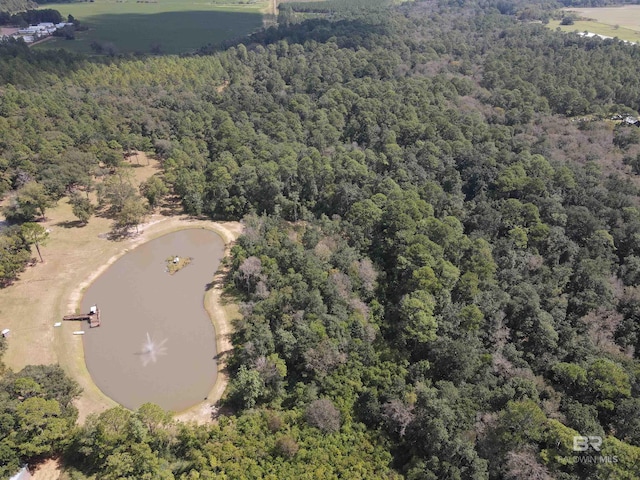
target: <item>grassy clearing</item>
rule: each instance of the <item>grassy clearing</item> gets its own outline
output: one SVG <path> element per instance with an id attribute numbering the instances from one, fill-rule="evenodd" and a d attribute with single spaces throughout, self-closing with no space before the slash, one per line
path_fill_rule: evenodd
<path id="1" fill-rule="evenodd" d="M 611 37 L 616 37 L 622 40 L 634 42 L 640 42 L 640 31 L 635 31 L 627 28 L 621 27 L 616 28 L 614 25 L 610 25 L 594 21 L 575 21 L 573 25 L 560 25 L 560 21 L 550 21 L 548 27 L 553 29 L 557 28 L 564 32 L 589 32 Z"/>
<path id="2" fill-rule="evenodd" d="M 600 23 L 612 26 L 617 25 L 621 27 L 636 31 L 640 31 L 640 5 L 625 5 L 627 6 L 613 7 L 589 8 L 568 8 L 562 9 L 566 12 L 572 12 L 576 14 L 581 18 L 593 20 Z"/>
<path id="3" fill-rule="evenodd" d="M 619 39 L 634 42 L 640 42 L 640 5 L 628 5 L 617 7 L 585 8 L 575 8 L 571 7 L 563 9 L 564 13 L 577 15 L 581 20 L 577 21 L 572 25 L 560 25 L 560 21 L 553 21 L 548 24 L 549 28 L 558 28 L 562 31 L 567 32 L 582 32 L 586 31 L 610 37 L 618 37 Z"/>
<path id="4" fill-rule="evenodd" d="M 12 330 L 4 360 L 7 366 L 16 371 L 29 364 L 46 364 L 59 363 L 71 377 L 79 383 L 84 392 L 76 403 L 82 423 L 88 414 L 102 411 L 116 404 L 104 395 L 93 382 L 86 368 L 81 336 L 71 335 L 78 325 L 74 322 L 63 322 L 62 327 L 53 327 L 64 315 L 76 312 L 84 291 L 108 266 L 131 249 L 153 238 L 185 228 L 207 228 L 219 233 L 226 243 L 232 242 L 241 232 L 240 224 L 232 222 L 217 224 L 207 221 L 195 221 L 177 216 L 154 215 L 140 229 L 141 235 L 118 242 L 110 241 L 105 238 L 111 227 L 111 220 L 94 216 L 86 226 L 78 227 L 67 200 L 63 198 L 56 207 L 47 211 L 47 220 L 42 225 L 51 230 L 49 243 L 41 249 L 45 262 L 28 268 L 14 285 L 0 290 L 0 329 L 8 328 Z M 207 294 L 204 301 L 216 330 L 219 353 L 231 349 L 228 340 L 230 315 L 237 315 L 236 306 L 217 305 L 221 297 L 215 286 Z M 158 172 L 158 161 L 149 161 L 141 154 L 141 165 L 133 170 L 138 182 Z M 226 375 L 220 375 L 208 400 L 213 402 L 222 395 L 226 386 Z M 198 412 L 203 409 L 200 405 L 193 408 Z M 196 419 L 201 418 L 196 414 L 190 413 Z M 225 364 L 219 361 L 219 370 Z"/>
<path id="5" fill-rule="evenodd" d="M 249 34 L 262 26 L 263 12 L 269 8 L 271 1 L 264 0 L 251 4 L 224 4 L 213 2 L 207 2 L 172 0 L 153 0 L 153 3 L 140 3 L 136 0 L 97 0 L 93 2 L 54 4 L 47 4 L 42 7 L 57 9 L 64 17 L 71 14 L 84 25 L 89 27 L 89 31 L 77 33 L 75 40 L 65 40 L 61 38 L 54 38 L 35 47 L 44 49 L 63 48 L 82 53 L 94 53 L 90 45 L 94 42 L 113 47 L 117 52 L 128 53 L 154 53 L 177 54 L 191 51 L 210 43 L 217 43 L 227 39 Z"/>

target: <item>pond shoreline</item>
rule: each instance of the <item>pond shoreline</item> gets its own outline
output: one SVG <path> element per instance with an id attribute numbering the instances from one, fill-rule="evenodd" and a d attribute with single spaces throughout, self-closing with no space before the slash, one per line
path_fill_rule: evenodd
<path id="1" fill-rule="evenodd" d="M 83 394 L 73 402 L 79 411 L 77 423 L 82 425 L 89 414 L 99 413 L 117 404 L 102 394 L 93 382 L 85 366 L 81 336 L 71 335 L 77 326 L 70 322 L 61 322 L 62 317 L 75 312 L 82 295 L 82 289 L 105 268 L 130 249 L 151 239 L 176 230 L 203 226 L 211 229 L 220 235 L 226 244 L 225 256 L 229 255 L 234 240 L 242 234 L 243 226 L 239 221 L 217 222 L 196 219 L 182 214 L 155 214 L 149 217 L 148 222 L 140 225 L 141 234 L 118 241 L 107 240 L 107 233 L 112 229 L 112 219 L 99 216 L 92 217 L 86 225 L 79 228 L 67 198 L 63 198 L 47 212 L 47 219 L 40 224 L 51 231 L 49 242 L 42 251 L 44 262 L 27 268 L 11 286 L 0 290 L 0 326 L 11 330 L 12 334 L 3 358 L 6 366 L 16 372 L 28 365 L 42 365 L 59 364 L 69 376 L 79 384 Z M 206 309 L 216 308 L 226 316 L 216 318 L 222 325 L 215 325 L 217 349 L 220 353 L 232 348 L 229 339 L 220 333 L 230 329 L 230 320 L 239 316 L 236 299 L 224 298 L 221 285 L 206 293 Z M 158 160 L 146 157 L 145 152 L 138 152 L 140 166 L 134 170 L 136 181 L 141 182 L 158 172 L 161 167 Z M 204 403 L 180 414 L 181 419 L 203 423 L 210 422 L 210 405 Z M 218 380 L 209 399 L 213 403 L 223 395 L 226 385 L 223 362 L 219 362 Z M 64 323 L 59 328 L 53 326 L 58 322 Z M 0 213 L 0 221 L 5 220 Z"/>
<path id="2" fill-rule="evenodd" d="M 237 222 L 216 222 L 183 218 L 158 216 L 140 227 L 140 234 L 121 242 L 127 246 L 103 262 L 68 295 L 67 311 L 73 312 L 79 309 L 84 293 L 94 281 L 121 257 L 138 247 L 152 240 L 173 232 L 194 228 L 204 228 L 218 234 L 225 244 L 223 259 L 229 255 L 232 244 L 242 231 L 242 225 Z M 228 380 L 225 370 L 224 358 L 231 347 L 229 336 L 231 329 L 231 318 L 237 315 L 237 307 L 233 304 L 225 306 L 220 304 L 222 293 L 222 263 L 214 277 L 213 288 L 204 294 L 204 305 L 214 328 L 218 359 L 216 380 L 206 400 L 181 412 L 176 412 L 176 419 L 204 423 L 211 421 L 214 405 L 224 393 Z M 55 333 L 57 337 L 65 336 L 58 344 L 56 350 L 62 357 L 60 363 L 81 386 L 85 392 L 76 403 L 79 413 L 78 423 L 82 423 L 90 413 L 98 413 L 118 404 L 102 392 L 93 381 L 85 363 L 83 344 L 60 330 Z M 66 349 L 66 354 L 60 352 Z"/>
<path id="3" fill-rule="evenodd" d="M 84 293 L 80 311 L 88 312 L 93 305 L 100 305 L 102 327 L 86 329 L 83 339 L 85 362 L 94 382 L 108 396 L 128 409 L 135 410 L 145 403 L 155 403 L 167 411 L 183 411 L 198 403 L 208 396 L 217 376 L 214 323 L 204 307 L 204 296 L 223 258 L 225 245 L 220 235 L 209 229 L 198 227 L 171 232 L 137 246 L 115 262 L 91 284 Z M 175 277 L 166 272 L 166 260 L 169 255 L 173 261 L 176 251 L 195 260 Z"/>

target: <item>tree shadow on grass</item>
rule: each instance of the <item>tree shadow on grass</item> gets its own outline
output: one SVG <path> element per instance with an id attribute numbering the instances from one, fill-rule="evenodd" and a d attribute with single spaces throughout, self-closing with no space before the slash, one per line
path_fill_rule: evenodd
<path id="1" fill-rule="evenodd" d="M 217 272 L 213 280 L 205 285 L 205 292 L 207 292 L 215 288 L 217 288 L 224 287 L 225 279 L 225 275 L 219 275 Z"/>
<path id="2" fill-rule="evenodd" d="M 225 392 L 217 401 L 211 404 L 212 409 L 211 412 L 211 420 L 216 420 L 221 416 L 229 416 L 235 414 L 234 410 L 226 398 L 227 392 Z M 222 362 L 224 366 L 221 371 L 227 378 L 231 379 L 231 372 L 229 365 L 232 355 L 232 350 L 227 350 L 229 351 L 222 352 L 214 356 L 214 358 L 219 365 Z"/>
<path id="3" fill-rule="evenodd" d="M 79 220 L 74 220 L 70 221 L 62 221 L 55 224 L 53 225 L 69 229 L 74 228 L 78 228 L 86 226 L 86 222 L 83 222 Z"/>
<path id="4" fill-rule="evenodd" d="M 228 360 L 232 353 L 232 352 L 233 351 L 229 350 L 228 351 L 217 353 L 213 358 L 218 362 L 224 361 L 226 365 Z M 231 336 L 230 335 L 226 335 L 226 337 L 230 338 Z M 226 366 L 225 369 L 223 370 L 227 370 Z"/>
<path id="5" fill-rule="evenodd" d="M 215 421 L 221 417 L 226 416 L 226 417 L 231 416 L 236 414 L 236 410 L 231 407 L 227 402 L 226 404 L 224 399 L 220 399 L 214 406 L 215 407 L 212 412 L 211 420 Z"/>
<path id="6" fill-rule="evenodd" d="M 109 231 L 106 237 L 109 240 L 118 242 L 126 240 L 138 236 L 144 232 L 142 230 L 138 231 L 132 230 L 132 227 L 118 227 L 114 226 L 111 231 Z"/>
<path id="7" fill-rule="evenodd" d="M 212 281 L 206 284 L 205 289 L 205 293 L 215 288 L 219 288 L 221 291 L 220 301 L 221 305 L 226 305 L 232 303 L 237 303 L 237 299 L 241 296 L 241 292 L 239 291 L 230 283 L 232 279 L 232 273 L 229 266 L 221 263 L 221 264 Z"/>
<path id="8" fill-rule="evenodd" d="M 227 280 L 225 280 L 226 285 L 223 285 L 224 290 L 223 291 L 220 298 L 220 304 L 224 306 L 233 304 L 237 304 L 244 295 L 243 293 L 237 289 L 231 284 L 227 283 Z M 229 278 L 231 278 L 230 275 L 229 273 Z"/>
<path id="9" fill-rule="evenodd" d="M 163 202 L 160 206 L 160 211 L 161 215 L 166 216 L 177 216 L 183 214 L 184 212 L 181 202 L 179 197 L 174 195 L 166 197 Z"/>

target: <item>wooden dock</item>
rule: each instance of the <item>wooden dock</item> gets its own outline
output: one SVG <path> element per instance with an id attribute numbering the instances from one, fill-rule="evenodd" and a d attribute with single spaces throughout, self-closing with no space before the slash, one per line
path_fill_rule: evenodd
<path id="1" fill-rule="evenodd" d="M 63 320 L 68 321 L 88 321 L 90 328 L 99 327 L 101 324 L 100 314 L 100 310 L 96 307 L 92 307 L 90 312 L 86 314 L 72 315 L 63 316 Z"/>

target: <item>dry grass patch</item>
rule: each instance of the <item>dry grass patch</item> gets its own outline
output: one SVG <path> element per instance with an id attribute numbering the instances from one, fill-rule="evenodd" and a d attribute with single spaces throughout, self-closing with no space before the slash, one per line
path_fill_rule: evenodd
<path id="1" fill-rule="evenodd" d="M 57 480 L 61 477 L 62 473 L 61 468 L 60 461 L 56 459 L 49 459 L 38 465 L 32 475 L 32 480 Z"/>
<path id="2" fill-rule="evenodd" d="M 573 14 L 579 18 L 573 25 L 561 25 L 559 21 L 553 21 L 549 22 L 548 27 L 554 29 L 559 29 L 565 32 L 588 32 L 632 42 L 640 42 L 640 5 L 627 5 L 616 7 L 580 8 L 567 7 L 562 10 L 568 14 Z"/>
<path id="3" fill-rule="evenodd" d="M 640 31 L 640 5 L 625 5 L 627 6 L 613 7 L 585 8 L 575 8 L 571 7 L 563 9 L 566 12 L 571 12 L 576 14 L 583 19 L 589 19 L 606 25 L 623 27 L 635 31 Z"/>

